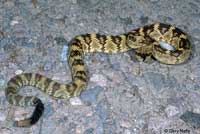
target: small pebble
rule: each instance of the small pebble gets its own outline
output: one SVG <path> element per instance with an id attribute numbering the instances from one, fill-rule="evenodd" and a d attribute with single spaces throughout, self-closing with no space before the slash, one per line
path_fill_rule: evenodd
<path id="1" fill-rule="evenodd" d="M 124 132 L 124 134 L 131 134 L 131 131 L 129 129 L 125 129 Z"/>
<path id="2" fill-rule="evenodd" d="M 86 116 L 89 117 L 93 116 L 94 113 L 91 111 L 90 111 L 86 113 Z"/>
<path id="3" fill-rule="evenodd" d="M 13 26 L 20 23 L 18 22 L 20 21 L 14 20 L 12 21 L 11 21 L 10 25 Z"/>
<path id="4" fill-rule="evenodd" d="M 87 0 L 83 1 L 81 0 L 77 0 L 77 4 L 83 8 L 87 8 L 88 9 L 93 7 L 97 4 L 99 4 L 97 3 L 101 0 Z"/>
<path id="5" fill-rule="evenodd" d="M 147 16 L 141 16 L 140 20 L 142 24 L 147 24 L 147 23 L 149 19 Z"/>
<path id="6" fill-rule="evenodd" d="M 4 4 L 5 6 L 6 7 L 12 8 L 15 4 L 14 1 L 8 0 L 7 1 L 6 0 Z"/>
<path id="7" fill-rule="evenodd" d="M 94 129 L 92 128 L 87 129 L 84 133 L 85 134 L 94 134 Z"/>
<path id="8" fill-rule="evenodd" d="M 22 70 L 18 70 L 14 72 L 16 73 L 14 74 L 18 75 L 23 73 L 23 71 Z"/>
<path id="9" fill-rule="evenodd" d="M 125 120 L 122 120 L 120 123 L 121 127 L 128 128 L 132 127 L 131 126 L 131 123 Z"/>
<path id="10" fill-rule="evenodd" d="M 70 98 L 70 100 L 69 100 L 71 105 L 76 105 L 74 106 L 79 105 L 83 105 L 83 104 L 79 97 L 72 97 L 74 98 Z"/>
<path id="11" fill-rule="evenodd" d="M 99 74 L 96 74 L 92 75 L 93 76 L 89 79 L 93 82 L 97 82 L 96 83 L 103 87 L 107 85 L 107 80 L 103 75 Z"/>
<path id="12" fill-rule="evenodd" d="M 53 64 L 53 62 L 51 61 L 46 61 L 43 68 L 44 68 L 44 71 L 47 71 L 52 70 Z"/>
<path id="13" fill-rule="evenodd" d="M 118 62 L 114 62 L 116 63 L 111 64 L 113 70 L 119 71 L 121 68 L 120 67 L 120 63 Z"/>
<path id="14" fill-rule="evenodd" d="M 133 134 L 137 134 L 139 130 L 137 128 L 133 128 L 132 130 Z"/>
<path id="15" fill-rule="evenodd" d="M 83 127 L 85 126 L 80 125 L 82 126 L 77 126 L 76 129 L 76 134 L 83 134 L 85 128 Z"/>
<path id="16" fill-rule="evenodd" d="M 73 5 L 74 4 L 77 4 L 77 0 L 72 0 Z"/>
<path id="17" fill-rule="evenodd" d="M 67 47 L 68 43 L 65 39 L 66 38 L 61 37 L 57 37 L 55 38 L 54 39 L 57 44 L 57 45 L 64 46 L 66 45 Z"/>
<path id="18" fill-rule="evenodd" d="M 26 27 L 22 24 L 17 24 L 17 22 L 14 26 L 14 30 L 15 34 L 21 32 L 25 32 L 26 31 Z"/>
<path id="19" fill-rule="evenodd" d="M 150 2 L 158 2 L 160 0 L 150 0 Z"/>
<path id="20" fill-rule="evenodd" d="M 170 105 L 165 109 L 165 111 L 168 117 L 171 117 L 176 115 L 180 112 L 178 108 L 174 106 Z"/>

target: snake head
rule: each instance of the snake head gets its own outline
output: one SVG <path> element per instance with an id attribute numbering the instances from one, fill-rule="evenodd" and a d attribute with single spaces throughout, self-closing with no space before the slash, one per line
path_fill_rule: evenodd
<path id="1" fill-rule="evenodd" d="M 191 49 L 189 40 L 182 39 L 178 39 L 181 41 L 178 41 L 178 45 L 176 44 L 169 44 L 165 42 L 161 41 L 160 40 L 159 44 L 153 46 L 153 50 L 152 54 L 155 59 L 162 63 L 167 64 L 180 64 L 184 62 L 189 58 L 191 53 Z"/>
<path id="2" fill-rule="evenodd" d="M 153 47 L 152 54 L 155 59 L 162 63 L 167 64 L 180 64 L 184 62 L 190 57 L 191 53 L 191 44 L 189 40 L 187 35 L 179 29 L 175 27 L 168 25 L 163 24 L 159 24 L 158 28 L 156 29 L 154 26 L 154 33 L 153 31 L 150 35 L 155 41 Z"/>

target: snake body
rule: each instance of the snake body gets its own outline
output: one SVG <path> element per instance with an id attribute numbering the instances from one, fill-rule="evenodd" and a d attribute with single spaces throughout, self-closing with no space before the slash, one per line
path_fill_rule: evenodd
<path id="1" fill-rule="evenodd" d="M 24 86 L 31 86 L 35 87 L 39 89 L 45 93 L 55 98 L 62 99 L 69 99 L 70 97 L 79 96 L 83 90 L 85 90 L 88 83 L 89 79 L 83 59 L 84 55 L 95 52 L 113 53 L 125 52 L 134 48 L 136 56 L 139 60 L 144 60 L 153 58 L 164 64 L 178 64 L 182 63 L 188 59 L 190 55 L 191 51 L 191 46 L 187 35 L 179 29 L 171 25 L 159 23 L 154 24 L 145 26 L 120 35 L 103 35 L 94 33 L 92 34 L 86 34 L 77 36 L 71 40 L 69 45 L 68 60 L 69 65 L 71 70 L 72 78 L 72 82 L 66 84 L 62 84 L 55 81 L 42 75 L 35 73 L 23 73 L 15 76 L 8 81 L 7 86 L 5 90 L 5 94 L 7 99 L 9 103 L 13 105 L 26 107 L 27 106 L 35 106 L 35 109 L 31 117 L 23 119 L 25 120 L 14 121 L 14 126 L 21 127 L 26 127 L 30 126 L 34 124 L 39 120 L 42 115 L 44 110 L 44 106 L 41 100 L 35 96 L 22 96 L 18 93 L 20 89 Z M 164 41 L 164 46 L 160 45 Z M 167 47 L 165 46 L 167 43 Z"/>

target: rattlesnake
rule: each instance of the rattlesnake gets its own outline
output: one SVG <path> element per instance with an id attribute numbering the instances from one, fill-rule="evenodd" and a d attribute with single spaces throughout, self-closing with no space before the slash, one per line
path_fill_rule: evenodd
<path id="1" fill-rule="evenodd" d="M 70 41 L 69 45 L 68 62 L 71 70 L 72 78 L 72 82 L 66 84 L 62 84 L 55 81 L 42 75 L 35 73 L 23 73 L 15 76 L 8 81 L 7 86 L 5 90 L 5 94 L 7 99 L 10 104 L 20 106 L 34 106 L 36 107 L 31 117 L 23 120 L 18 121 L 14 121 L 14 126 L 23 127 L 27 127 L 32 125 L 36 123 L 42 115 L 44 110 L 44 106 L 40 99 L 34 96 L 22 96 L 18 94 L 19 90 L 24 86 L 32 86 L 38 88 L 45 93 L 55 98 L 64 99 L 69 99 L 70 97 L 79 96 L 83 90 L 85 90 L 89 80 L 89 77 L 87 73 L 86 68 L 84 65 L 83 56 L 89 53 L 96 52 L 110 53 L 114 53 L 125 52 L 132 49 L 136 51 L 135 52 L 137 59 L 145 61 L 153 58 L 162 63 L 167 64 L 178 64 L 182 63 L 188 59 L 190 55 L 191 51 L 191 46 L 187 35 L 179 29 L 171 25 L 160 23 L 156 23 L 154 24 L 145 26 L 120 35 L 103 35 L 94 33 L 92 34 L 86 34 L 77 36 Z"/>

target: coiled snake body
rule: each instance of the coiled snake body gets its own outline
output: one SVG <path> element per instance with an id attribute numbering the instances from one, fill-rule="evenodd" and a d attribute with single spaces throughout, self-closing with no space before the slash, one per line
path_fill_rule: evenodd
<path id="1" fill-rule="evenodd" d="M 68 59 L 69 65 L 71 70 L 72 78 L 72 82 L 67 84 L 62 84 L 55 81 L 51 79 L 36 73 L 25 73 L 17 75 L 12 78 L 8 81 L 7 86 L 5 90 L 5 94 L 7 99 L 10 104 L 20 106 L 35 106 L 35 109 L 31 117 L 23 120 L 18 121 L 14 121 L 14 126 L 23 127 L 27 127 L 32 125 L 36 123 L 42 115 L 44 110 L 44 106 L 40 99 L 34 96 L 22 96 L 18 94 L 21 87 L 26 86 L 31 86 L 35 87 L 39 89 L 45 93 L 55 98 L 64 99 L 69 99 L 70 97 L 79 96 L 86 87 L 89 79 L 83 60 L 83 56 L 89 53 L 95 52 L 112 53 L 125 52 L 134 48 L 137 59 L 144 60 L 153 58 L 164 64 L 178 64 L 182 63 L 187 60 L 190 55 L 191 51 L 191 47 L 187 35 L 177 28 L 173 26 L 165 24 L 159 23 L 154 23 L 156 24 L 149 25 L 136 29 L 124 34 L 114 36 L 110 35 L 90 34 L 81 35 L 77 36 L 71 40 L 69 48 Z"/>

